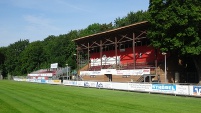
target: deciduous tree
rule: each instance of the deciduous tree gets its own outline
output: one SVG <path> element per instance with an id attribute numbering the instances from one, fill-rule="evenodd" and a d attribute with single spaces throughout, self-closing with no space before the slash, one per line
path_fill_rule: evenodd
<path id="1" fill-rule="evenodd" d="M 148 10 L 150 14 L 149 22 L 151 23 L 151 26 L 148 33 L 148 37 L 149 37 L 151 41 L 153 46 L 162 50 L 160 51 L 169 52 L 173 52 L 178 54 L 176 55 L 191 57 L 194 62 L 195 65 L 198 73 L 200 82 L 201 82 L 201 1 L 199 0 L 150 0 L 149 10 Z"/>

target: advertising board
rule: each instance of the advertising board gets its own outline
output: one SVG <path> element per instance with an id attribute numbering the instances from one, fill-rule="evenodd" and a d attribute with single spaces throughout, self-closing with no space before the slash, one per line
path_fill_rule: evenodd
<path id="1" fill-rule="evenodd" d="M 85 81 L 84 82 L 84 87 L 96 87 L 97 83 L 98 82 Z"/>
<path id="2" fill-rule="evenodd" d="M 112 87 L 112 83 L 110 82 L 97 82 L 97 88 L 106 88 L 111 89 Z"/>
<path id="3" fill-rule="evenodd" d="M 176 85 L 176 90 L 175 94 L 184 95 L 189 95 L 189 87 L 186 85 Z"/>
<path id="4" fill-rule="evenodd" d="M 124 90 L 128 90 L 128 83 L 118 83 L 112 82 L 112 89 Z"/>
<path id="5" fill-rule="evenodd" d="M 156 92 L 167 93 L 175 93 L 176 89 L 176 85 L 174 84 L 152 84 L 152 92 Z"/>
<path id="6" fill-rule="evenodd" d="M 84 81 L 77 81 L 77 86 L 84 86 Z"/>
<path id="7" fill-rule="evenodd" d="M 128 83 L 128 90 L 139 91 L 143 91 L 150 92 L 152 88 L 152 84 L 146 84 L 132 83 Z"/>
<path id="8" fill-rule="evenodd" d="M 190 86 L 190 95 L 197 96 L 201 96 L 201 86 Z"/>
<path id="9" fill-rule="evenodd" d="M 49 80 L 49 82 L 47 83 L 52 84 L 61 84 L 61 80 Z"/>

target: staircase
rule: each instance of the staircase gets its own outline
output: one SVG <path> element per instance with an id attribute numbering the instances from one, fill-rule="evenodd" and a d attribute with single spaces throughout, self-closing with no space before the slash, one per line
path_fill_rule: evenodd
<path id="1" fill-rule="evenodd" d="M 61 68 L 57 70 L 56 73 L 56 78 L 61 78 L 59 77 L 64 76 L 64 73 L 66 76 L 67 72 L 67 68 Z"/>
<path id="2" fill-rule="evenodd" d="M 137 81 L 138 82 L 143 82 L 144 80 L 144 76 L 143 75 L 141 76 L 140 77 Z"/>
<path id="3" fill-rule="evenodd" d="M 163 70 L 159 68 L 156 69 L 156 74 L 160 76 L 159 79 L 160 82 L 163 83 L 165 82 L 165 74 L 164 70 Z"/>
<path id="4" fill-rule="evenodd" d="M 153 75 L 151 77 L 151 81 L 153 77 L 155 79 L 153 80 L 158 80 L 157 74 L 158 75 L 160 72 L 161 74 L 161 69 L 159 68 L 160 69 L 156 68 L 158 69 L 152 68 L 150 71 L 150 75 Z M 136 82 L 144 82 L 144 75 L 143 75 L 141 77 L 140 75 L 140 79 L 139 77 Z M 150 76 L 145 76 L 145 83 L 147 78 L 148 77 Z"/>
<path id="5" fill-rule="evenodd" d="M 80 71 L 88 71 L 89 70 L 88 65 L 90 64 L 86 64 L 86 65 L 82 67 L 82 68 L 78 70 L 78 74 L 80 74 Z"/>

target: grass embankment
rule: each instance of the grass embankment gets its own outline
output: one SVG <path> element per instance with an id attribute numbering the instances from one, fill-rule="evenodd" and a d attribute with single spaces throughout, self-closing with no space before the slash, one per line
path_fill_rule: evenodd
<path id="1" fill-rule="evenodd" d="M 140 93 L 122 91 L 99 89 L 89 88 L 75 87 L 59 85 L 39 84 L 35 83 L 31 83 L 10 81 L 6 81 L 2 80 L 4 81 L 0 81 L 0 112 L 3 113 L 63 113 L 123 113 L 192 113 L 196 113 L 200 112 L 201 98 L 185 97 L 178 97 L 167 95 Z"/>

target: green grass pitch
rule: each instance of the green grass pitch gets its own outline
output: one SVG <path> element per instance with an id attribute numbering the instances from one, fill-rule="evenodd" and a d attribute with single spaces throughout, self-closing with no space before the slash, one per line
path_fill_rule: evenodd
<path id="1" fill-rule="evenodd" d="M 68 86 L 58 85 L 42 84 L 22 82 L 10 81 L 4 80 L 0 80 L 0 113 L 196 113 L 200 112 L 201 98 L 188 97 L 172 96 L 168 95 L 156 94 L 140 93 L 123 91 L 100 89 L 92 88 L 88 88 Z"/>

